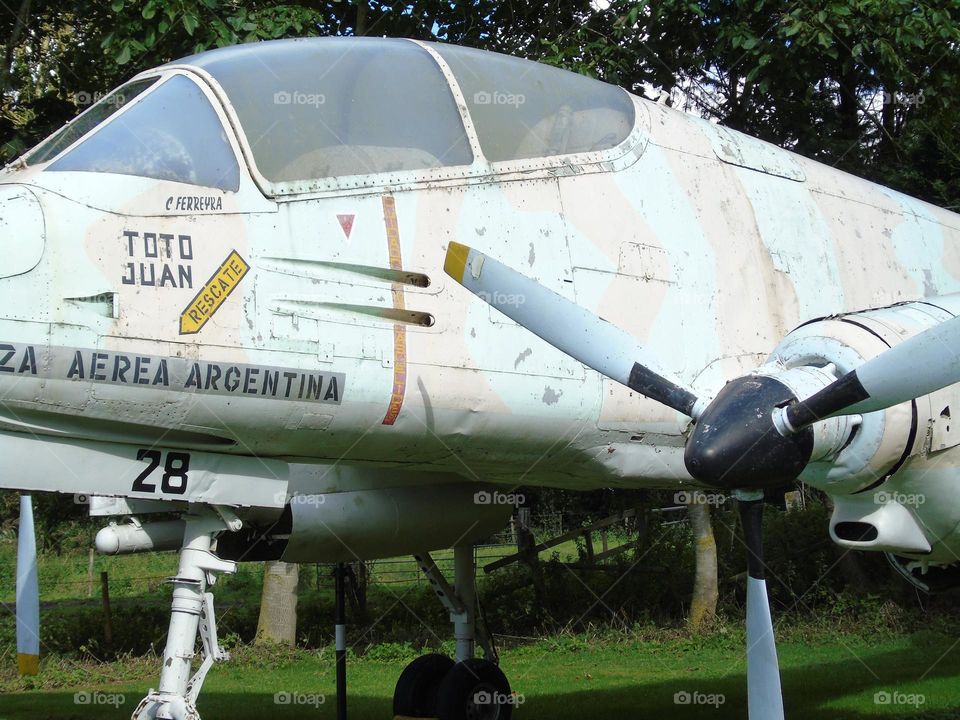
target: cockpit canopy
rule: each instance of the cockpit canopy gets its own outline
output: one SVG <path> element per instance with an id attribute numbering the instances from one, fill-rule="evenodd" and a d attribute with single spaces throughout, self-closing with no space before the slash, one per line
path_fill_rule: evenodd
<path id="1" fill-rule="evenodd" d="M 360 175 L 472 164 L 473 157 L 461 118 L 442 72 L 428 52 L 411 41 L 392 39 L 359 40 L 352 38 L 288 40 L 235 46 L 201 54 L 181 61 L 208 71 L 224 90 L 239 119 L 260 173 L 273 183 L 348 175 Z"/>
<path id="2" fill-rule="evenodd" d="M 222 117 L 230 116 L 214 106 L 219 98 L 236 117 L 253 173 L 268 191 L 290 192 L 321 179 L 406 173 L 545 159 L 610 150 L 627 140 L 634 126 L 634 102 L 623 89 L 552 67 L 489 52 L 441 44 L 378 38 L 311 38 L 240 45 L 206 52 L 144 74 L 108 96 L 25 156 L 28 164 L 48 163 L 47 171 L 113 172 L 236 191 L 239 183 L 239 165 Z"/>

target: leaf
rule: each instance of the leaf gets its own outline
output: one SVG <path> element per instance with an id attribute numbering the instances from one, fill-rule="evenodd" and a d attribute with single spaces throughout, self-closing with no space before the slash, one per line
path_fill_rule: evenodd
<path id="1" fill-rule="evenodd" d="M 122 11 L 124 7 L 124 0 L 114 0 L 111 4 L 111 8 L 114 13 L 118 13 Z"/>
<path id="2" fill-rule="evenodd" d="M 142 14 L 143 18 L 148 20 L 153 18 L 156 13 L 156 6 L 155 1 L 151 0 L 145 4 L 142 10 Z"/>
<path id="3" fill-rule="evenodd" d="M 116 59 L 117 65 L 125 65 L 130 61 L 131 57 L 130 49 L 129 45 L 125 44 Z"/>
<path id="4" fill-rule="evenodd" d="M 787 37 L 791 37 L 795 35 L 800 32 L 803 27 L 803 23 L 797 22 L 790 25 L 785 29 L 784 34 Z"/>
<path id="5" fill-rule="evenodd" d="M 189 14 L 185 14 L 183 18 L 182 24 L 188 35 L 192 36 L 199 24 L 198 20 L 195 15 Z"/>

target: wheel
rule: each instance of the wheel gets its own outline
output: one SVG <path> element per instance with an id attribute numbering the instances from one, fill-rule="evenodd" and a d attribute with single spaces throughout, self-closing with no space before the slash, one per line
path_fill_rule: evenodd
<path id="1" fill-rule="evenodd" d="M 439 688 L 437 707 L 437 717 L 441 720 L 510 720 L 514 703 L 509 682 L 499 667 L 489 661 L 473 658 L 456 664 L 447 674 Z"/>
<path id="2" fill-rule="evenodd" d="M 395 716 L 422 718 L 435 718 L 437 714 L 437 703 L 438 691 L 442 681 L 455 664 L 451 658 L 441 654 L 429 654 L 417 658 L 406 666 L 396 684 L 393 702 L 393 712 Z"/>

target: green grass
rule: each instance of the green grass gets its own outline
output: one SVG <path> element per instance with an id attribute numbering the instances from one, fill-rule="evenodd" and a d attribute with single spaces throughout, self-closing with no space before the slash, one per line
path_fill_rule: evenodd
<path id="1" fill-rule="evenodd" d="M 566 636 L 504 650 L 501 665 L 524 701 L 516 716 L 526 720 L 676 718 L 746 718 L 744 664 L 738 630 L 704 642 L 663 631 L 640 638 Z M 787 718 L 808 720 L 852 720 L 856 718 L 909 718 L 929 720 L 960 717 L 960 653 L 952 636 L 929 631 L 869 638 L 820 630 L 783 630 L 787 638 L 780 647 Z M 240 648 L 235 660 L 212 670 L 198 708 L 204 717 L 237 720 L 307 718 L 318 720 L 334 717 L 334 683 L 331 651 L 308 652 Z M 147 687 L 155 682 L 156 660 L 140 659 L 106 665 L 84 665 L 66 661 L 46 660 L 39 681 L 46 689 L 22 690 L 30 681 L 16 680 L 6 668 L 0 674 L 0 720 L 107 720 L 127 718 Z M 349 661 L 350 717 L 356 720 L 390 718 L 393 685 L 402 667 L 412 655 L 408 648 L 391 648 Z M 74 693 L 95 691 L 122 696 L 125 701 L 120 707 L 75 705 Z M 324 694 L 326 702 L 318 706 L 276 706 L 274 693 Z M 720 706 L 675 705 L 674 695 L 683 692 L 724 696 Z M 923 697 L 923 705 L 877 705 L 874 694 L 886 692 Z"/>

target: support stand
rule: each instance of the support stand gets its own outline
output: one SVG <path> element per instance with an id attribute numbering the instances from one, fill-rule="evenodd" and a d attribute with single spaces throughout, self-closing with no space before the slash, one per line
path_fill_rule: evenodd
<path id="1" fill-rule="evenodd" d="M 345 604 L 345 590 L 346 568 L 344 562 L 337 562 L 335 569 L 335 647 L 337 708 L 336 713 L 337 720 L 346 720 L 347 712 L 346 643 Z"/>

